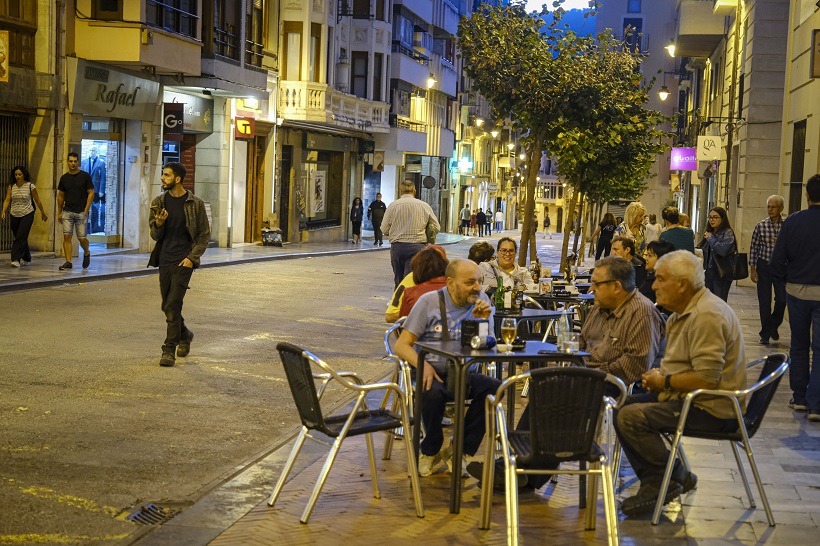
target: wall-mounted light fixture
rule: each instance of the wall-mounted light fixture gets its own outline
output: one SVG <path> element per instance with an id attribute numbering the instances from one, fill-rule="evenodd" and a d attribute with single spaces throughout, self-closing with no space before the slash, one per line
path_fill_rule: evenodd
<path id="1" fill-rule="evenodd" d="M 665 47 L 668 53 L 671 57 L 675 57 L 675 53 L 676 47 L 674 41 L 670 40 L 669 44 Z"/>
<path id="2" fill-rule="evenodd" d="M 481 117 L 475 119 L 475 124 L 477 127 L 481 127 L 483 125 L 484 121 Z"/>
<path id="3" fill-rule="evenodd" d="M 428 89 L 432 88 L 437 82 L 432 72 L 431 72 L 428 78 L 426 83 Z"/>
<path id="4" fill-rule="evenodd" d="M 511 151 L 515 148 L 515 144 L 511 142 L 507 144 L 507 146 L 510 151 L 511 149 Z"/>
<path id="5" fill-rule="evenodd" d="M 491 135 L 493 138 L 497 138 L 499 134 L 499 131 L 495 129 L 491 131 Z"/>

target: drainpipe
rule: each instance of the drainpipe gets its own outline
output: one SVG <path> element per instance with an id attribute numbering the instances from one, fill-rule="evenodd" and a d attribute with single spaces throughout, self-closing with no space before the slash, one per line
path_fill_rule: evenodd
<path id="1" fill-rule="evenodd" d="M 56 216 L 56 186 L 61 170 L 57 168 L 62 164 L 66 108 L 65 100 L 66 92 L 64 77 L 65 43 L 64 37 L 65 29 L 65 0 L 56 0 L 55 7 L 54 70 L 54 80 L 57 91 L 56 104 L 53 110 L 54 122 L 53 149 L 53 160 L 52 193 L 55 197 L 53 201 L 52 216 L 55 220 L 53 232 L 52 250 L 56 253 L 62 248 L 62 240 L 60 224 Z"/>
<path id="2" fill-rule="evenodd" d="M 727 154 L 725 176 L 724 202 L 725 208 L 728 212 L 730 205 L 729 195 L 732 165 L 733 143 L 733 138 L 735 127 L 735 108 L 737 88 L 737 79 L 739 55 L 739 40 L 742 3 L 739 3 L 735 15 L 733 63 L 730 87 L 729 92 L 729 105 L 727 129 Z"/>

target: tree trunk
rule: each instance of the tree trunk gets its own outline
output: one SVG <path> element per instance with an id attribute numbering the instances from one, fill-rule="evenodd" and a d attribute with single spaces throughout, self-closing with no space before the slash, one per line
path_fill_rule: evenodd
<path id="1" fill-rule="evenodd" d="M 541 152 L 543 145 L 543 139 L 535 138 L 531 142 L 529 148 L 526 153 L 527 159 L 526 197 L 524 206 L 522 230 L 518 260 L 519 265 L 526 267 L 528 264 L 527 256 L 529 252 L 530 261 L 536 260 L 537 254 L 535 225 L 533 225 L 534 203 L 534 196 L 538 171 L 540 167 Z"/>
<path id="2" fill-rule="evenodd" d="M 562 245 L 561 263 L 558 266 L 563 270 L 568 255 L 569 241 L 572 230 L 572 223 L 574 219 L 574 213 L 578 200 L 578 192 L 573 190 L 573 195 L 568 208 L 567 206 L 567 212 L 563 231 L 564 235 Z"/>

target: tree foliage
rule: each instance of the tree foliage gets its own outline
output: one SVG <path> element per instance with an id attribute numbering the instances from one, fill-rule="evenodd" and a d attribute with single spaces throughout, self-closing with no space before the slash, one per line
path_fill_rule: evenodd
<path id="1" fill-rule="evenodd" d="M 663 140 L 668 135 L 659 129 L 670 118 L 645 107 L 654 80 L 644 81 L 639 69 L 644 58 L 629 51 L 628 42 L 615 40 L 608 31 L 596 37 L 577 35 L 561 24 L 562 0 L 557 0 L 552 24 L 545 26 L 540 14 L 528 14 L 521 1 L 484 10 L 469 19 L 463 18 L 459 26 L 458 41 L 466 74 L 472 79 L 475 87 L 491 104 L 497 117 L 510 119 L 523 138 L 527 151 L 526 203 L 519 261 L 526 264 L 526 243 L 534 240 L 531 222 L 533 216 L 535 187 L 542 150 L 558 158 L 558 173 L 573 190 L 566 216 L 567 236 L 581 194 L 593 202 L 636 198 L 645 188 L 645 180 L 657 156 L 669 147 Z M 562 259 L 566 257 L 569 237 L 565 237 Z"/>

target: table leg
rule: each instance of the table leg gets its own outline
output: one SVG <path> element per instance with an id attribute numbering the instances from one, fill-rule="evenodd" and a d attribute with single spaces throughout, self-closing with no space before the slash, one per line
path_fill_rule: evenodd
<path id="1" fill-rule="evenodd" d="M 454 421 L 453 452 L 451 487 L 450 512 L 456 514 L 460 513 L 460 509 L 462 488 L 462 464 L 465 408 L 466 392 L 467 388 L 466 383 L 466 366 L 459 365 L 458 363 L 454 363 L 453 370 L 455 374 L 455 391 L 454 396 L 455 408 Z"/>
<path id="2" fill-rule="evenodd" d="M 424 350 L 421 350 L 418 355 L 418 362 L 421 368 L 421 372 L 419 372 L 419 367 L 417 367 L 415 372 L 416 380 L 414 407 L 413 440 L 413 447 L 416 457 L 416 461 L 418 465 L 420 449 L 420 439 L 422 402 L 423 388 L 423 374 L 424 358 L 426 354 Z"/>

